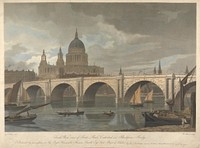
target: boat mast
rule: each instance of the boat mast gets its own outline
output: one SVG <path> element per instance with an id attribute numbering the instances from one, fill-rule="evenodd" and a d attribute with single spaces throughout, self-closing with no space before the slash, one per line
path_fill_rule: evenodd
<path id="1" fill-rule="evenodd" d="M 183 110 L 184 110 L 184 94 L 185 94 L 184 90 L 184 86 L 187 82 L 188 77 L 191 75 L 192 75 L 196 68 L 196 66 L 181 80 L 179 80 L 180 84 L 180 109 Z"/>

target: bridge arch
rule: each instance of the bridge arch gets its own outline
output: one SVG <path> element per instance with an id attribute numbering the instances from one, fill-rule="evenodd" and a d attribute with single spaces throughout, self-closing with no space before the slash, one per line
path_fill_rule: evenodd
<path id="1" fill-rule="evenodd" d="M 88 105 L 89 105 L 93 106 L 95 103 L 96 96 L 97 92 L 102 86 L 106 85 L 107 87 L 108 90 L 109 88 L 112 92 L 112 94 L 114 94 L 113 98 L 114 98 L 112 102 L 114 104 L 115 104 L 116 94 L 116 93 L 113 87 L 108 84 L 104 82 L 96 82 L 92 83 L 92 84 L 88 86 L 83 95 L 83 104 Z"/>
<path id="2" fill-rule="evenodd" d="M 51 99 L 54 100 L 62 100 L 64 97 L 66 89 L 69 89 L 70 88 L 72 92 L 75 96 L 77 95 L 75 90 L 70 84 L 66 83 L 62 83 L 58 85 L 53 88 L 51 94 Z"/>
<path id="3" fill-rule="evenodd" d="M 140 98 L 144 99 L 148 92 L 149 92 L 153 89 L 154 92 L 153 99 L 155 99 L 157 100 L 153 102 L 155 102 L 159 100 L 159 103 L 162 103 L 164 106 L 164 102 L 165 94 L 161 88 L 156 84 L 151 81 L 145 80 L 141 81 L 139 81 L 135 83 L 132 84 L 126 91 L 124 97 L 124 102 L 125 104 L 129 103 L 130 100 L 134 93 L 137 89 L 140 86 L 142 89 L 142 95 L 141 95 L 142 97 Z M 159 98 L 163 98 L 162 100 Z M 157 95 L 159 97 L 156 97 Z M 156 93 L 156 96 L 155 95 Z"/>
<path id="4" fill-rule="evenodd" d="M 26 91 L 29 97 L 31 102 L 36 102 L 40 100 L 40 101 L 44 101 L 45 97 L 45 93 L 43 89 L 38 85 L 33 85 L 29 86 L 26 90 Z"/>

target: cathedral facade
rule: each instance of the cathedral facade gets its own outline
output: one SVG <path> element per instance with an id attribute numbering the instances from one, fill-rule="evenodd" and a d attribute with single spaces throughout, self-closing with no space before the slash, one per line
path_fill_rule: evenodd
<path id="1" fill-rule="evenodd" d="M 85 47 L 82 41 L 78 38 L 78 33 L 76 29 L 75 37 L 71 42 L 69 45 L 68 49 L 68 53 L 66 55 L 66 62 L 64 62 L 62 50 L 60 47 L 59 51 L 58 56 L 56 63 L 56 65 L 51 65 L 47 63 L 46 55 L 44 49 L 42 54 L 40 63 L 38 69 L 38 75 L 39 79 L 43 79 L 62 78 L 72 77 L 89 76 L 98 76 L 102 74 L 104 74 L 104 68 L 99 66 L 94 66 L 96 65 L 90 66 L 88 64 L 88 55 L 85 51 Z"/>

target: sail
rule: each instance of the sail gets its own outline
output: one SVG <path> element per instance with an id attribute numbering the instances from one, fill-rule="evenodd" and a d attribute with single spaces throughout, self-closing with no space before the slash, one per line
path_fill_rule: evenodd
<path id="1" fill-rule="evenodd" d="M 6 103 L 6 105 L 13 104 L 17 104 L 15 105 L 19 106 L 25 102 L 29 102 L 30 100 L 30 98 L 25 89 L 24 89 L 22 84 L 23 84 L 21 80 L 19 81 L 13 85 L 13 88 L 7 93 L 5 97 Z"/>
<path id="2" fill-rule="evenodd" d="M 133 96 L 130 101 L 131 104 L 141 104 L 142 103 L 141 98 L 141 90 L 140 85 L 137 90 L 135 92 Z"/>
<path id="3" fill-rule="evenodd" d="M 9 94 L 8 102 L 11 103 L 17 103 L 18 102 L 18 98 L 19 90 L 21 85 L 21 81 L 18 81 L 15 85 L 14 83 L 10 96 Z"/>
<path id="4" fill-rule="evenodd" d="M 5 104 L 9 104 L 11 94 L 12 90 L 11 88 L 6 94 L 5 97 Z"/>
<path id="5" fill-rule="evenodd" d="M 151 90 L 147 95 L 145 98 L 145 101 L 153 101 L 152 97 L 153 99 L 153 90 Z"/>

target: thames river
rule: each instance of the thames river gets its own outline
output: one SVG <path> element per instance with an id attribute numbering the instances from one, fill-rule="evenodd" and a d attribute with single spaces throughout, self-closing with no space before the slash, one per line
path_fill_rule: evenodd
<path id="1" fill-rule="evenodd" d="M 84 111 L 84 115 L 80 115 L 78 116 L 74 115 L 66 116 L 61 116 L 57 114 L 57 111 L 76 111 L 76 105 L 75 101 L 68 99 L 64 101 L 60 101 L 38 109 L 30 111 L 30 113 L 37 113 L 37 118 L 30 124 L 25 124 L 15 125 L 11 124 L 5 125 L 5 132 L 14 132 L 37 131 L 94 131 L 113 131 L 128 130 L 132 130 L 138 128 L 144 127 L 144 119 L 141 113 L 144 111 L 150 111 L 158 109 L 166 109 L 167 106 L 164 105 L 164 98 L 154 97 L 154 103 L 145 103 L 143 107 L 136 108 L 132 108 L 128 105 L 115 105 L 114 98 L 110 97 L 96 97 L 96 102 L 94 106 L 90 107 L 83 106 L 78 108 L 80 111 Z M 111 110 L 116 113 L 112 116 L 107 116 L 102 113 L 107 112 Z M 6 111 L 7 115 L 9 111 Z"/>

